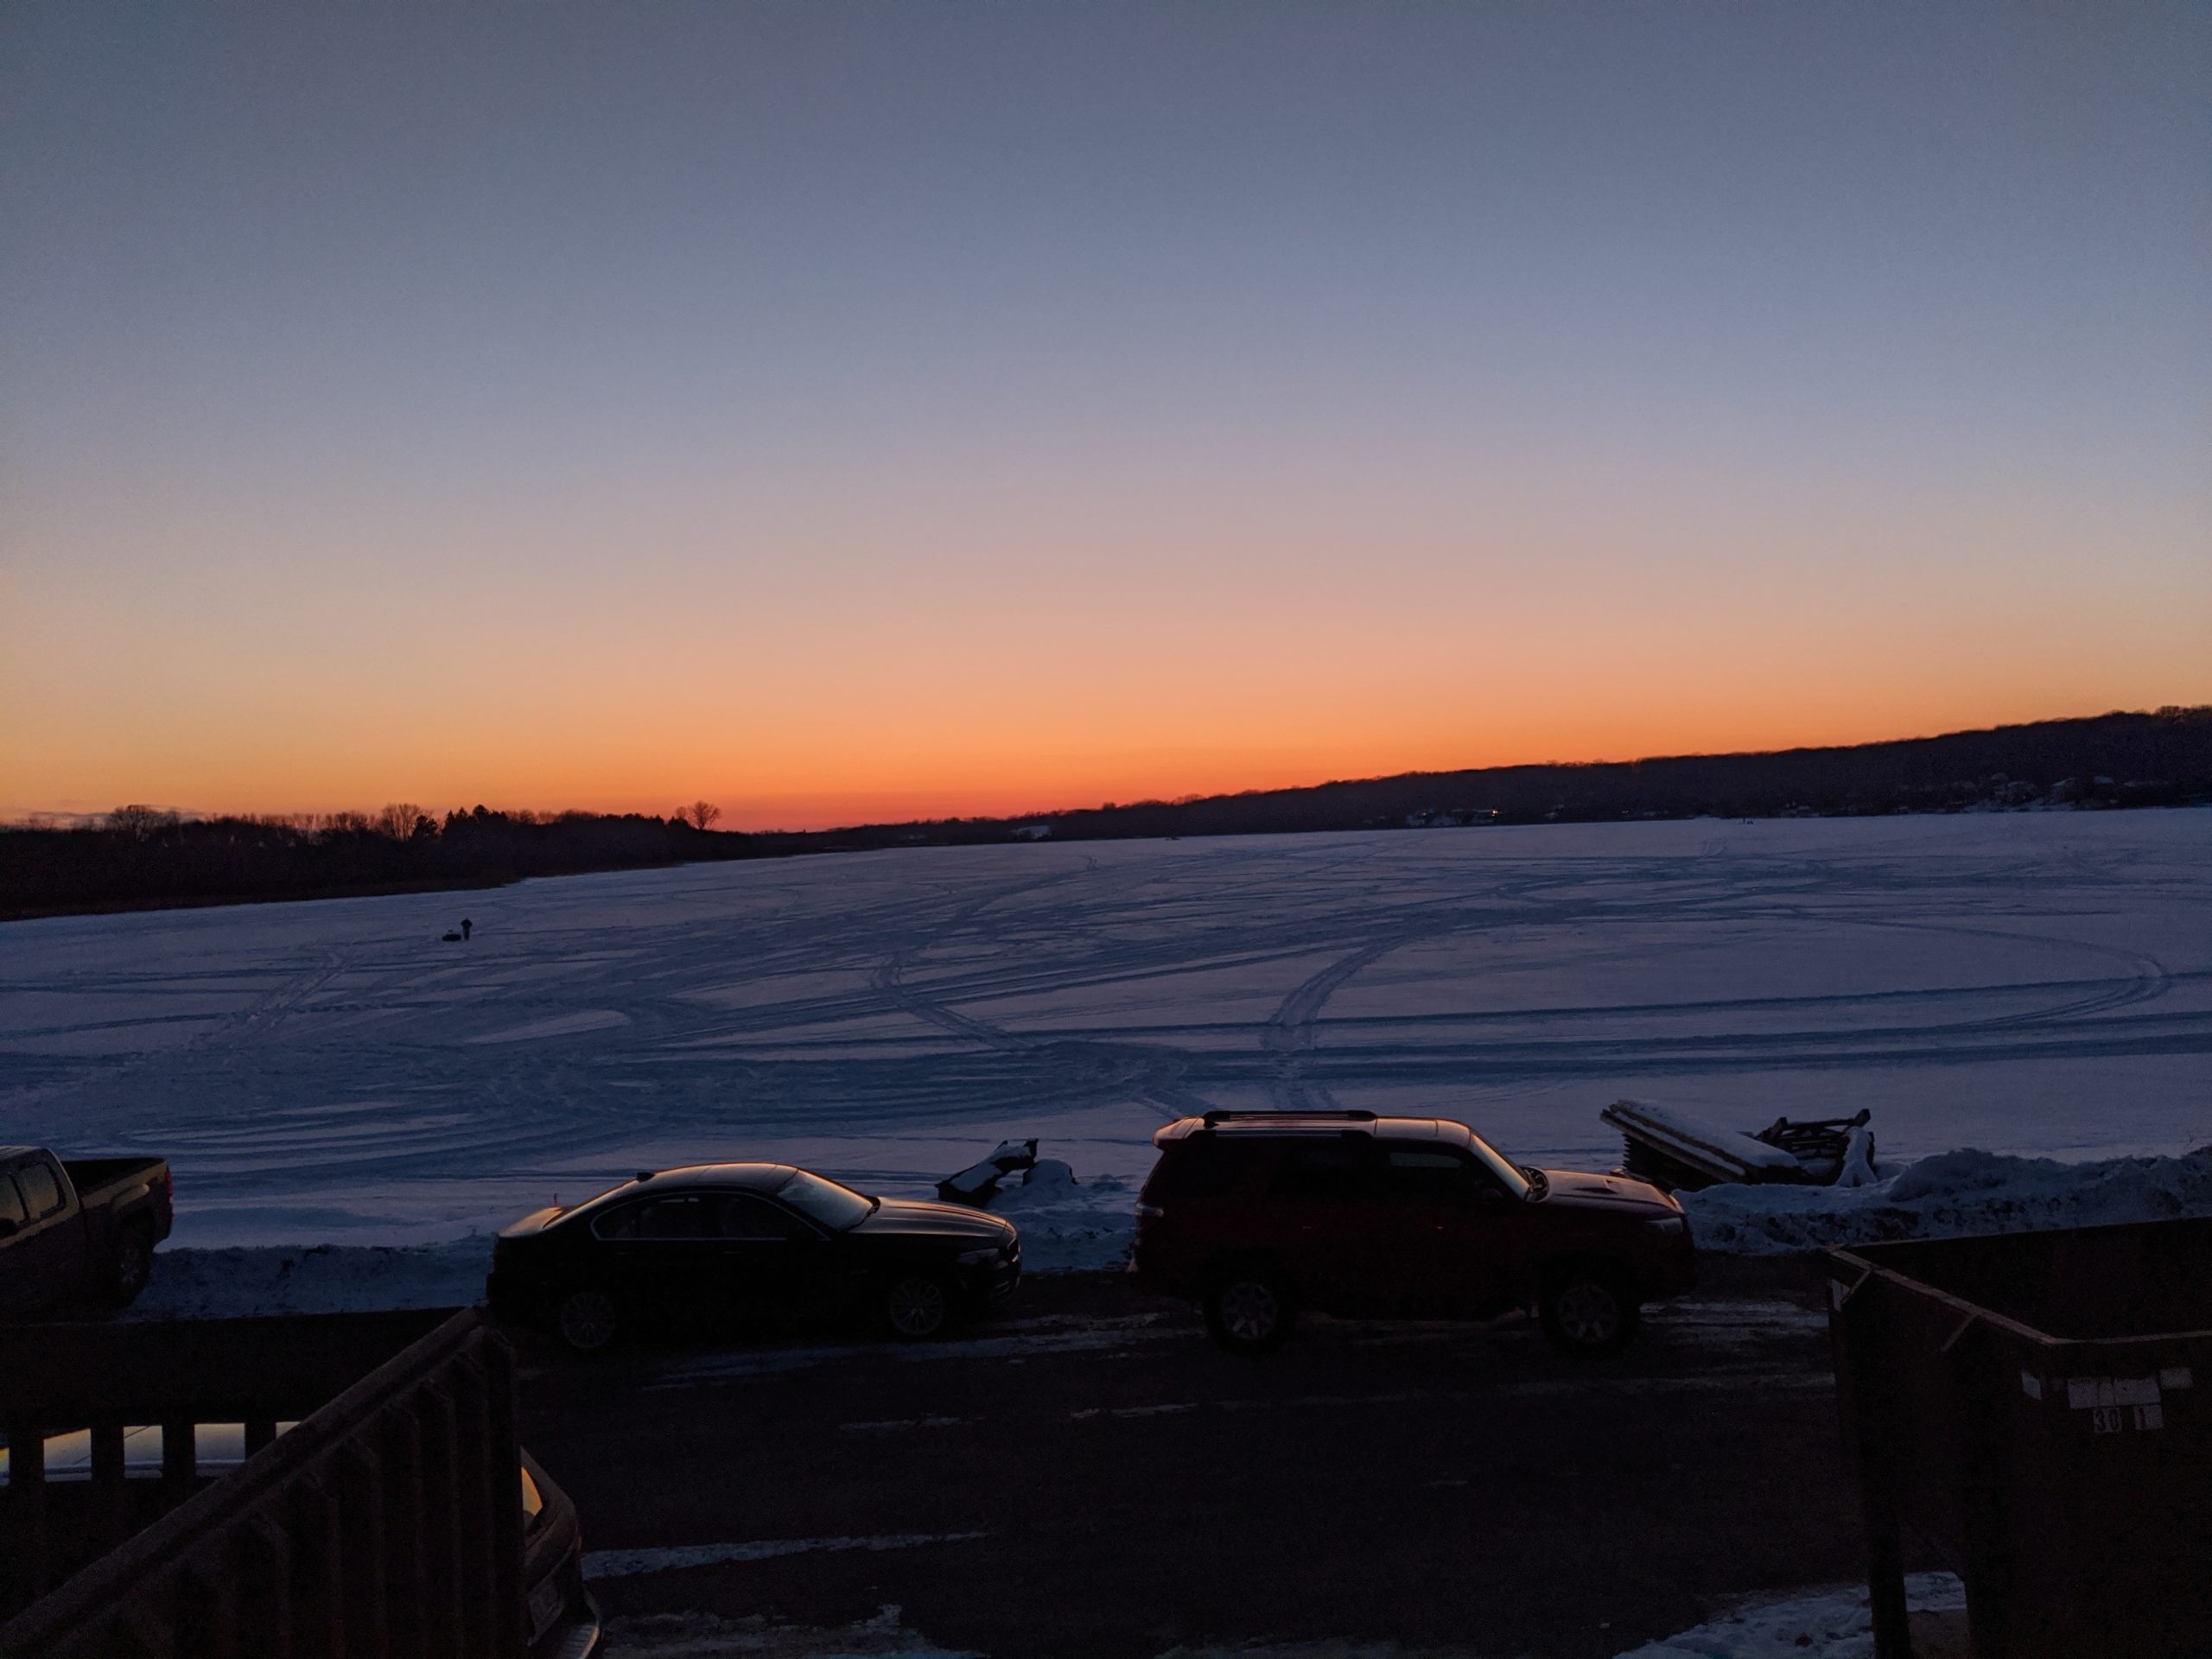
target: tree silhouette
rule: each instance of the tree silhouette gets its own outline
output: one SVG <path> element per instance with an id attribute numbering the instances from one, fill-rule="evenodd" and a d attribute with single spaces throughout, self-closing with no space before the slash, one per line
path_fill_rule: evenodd
<path id="1" fill-rule="evenodd" d="M 721 810 L 718 805 L 701 799 L 678 810 L 676 817 L 703 832 L 721 817 Z"/>
<path id="2" fill-rule="evenodd" d="M 180 815 L 174 811 L 143 804 L 129 804 L 116 808 L 107 815 L 107 826 L 143 840 L 157 830 L 175 826 L 180 821 Z"/>
<path id="3" fill-rule="evenodd" d="M 372 823 L 376 831 L 395 841 L 405 841 L 415 833 L 416 823 L 425 817 L 420 806 L 414 803 L 402 802 L 388 804 L 374 815 Z"/>

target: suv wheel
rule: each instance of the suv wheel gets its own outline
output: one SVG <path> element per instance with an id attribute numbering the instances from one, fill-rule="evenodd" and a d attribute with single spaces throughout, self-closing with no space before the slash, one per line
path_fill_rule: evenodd
<path id="1" fill-rule="evenodd" d="M 943 1280 L 925 1275 L 915 1275 L 893 1281 L 886 1291 L 883 1306 L 884 1317 L 893 1334 L 906 1340 L 924 1340 L 941 1334 L 951 1319 L 951 1298 Z"/>
<path id="2" fill-rule="evenodd" d="M 1294 1311 L 1286 1289 L 1279 1278 L 1263 1268 L 1231 1271 L 1221 1276 L 1205 1294 L 1205 1313 L 1209 1331 L 1218 1344 L 1235 1351 L 1260 1352 L 1276 1347 L 1291 1334 Z"/>
<path id="3" fill-rule="evenodd" d="M 570 1348 L 588 1355 L 603 1351 L 613 1343 L 620 1324 L 619 1309 L 612 1295 L 602 1288 L 588 1287 L 570 1292 L 559 1304 L 556 1317 L 559 1334 Z"/>
<path id="4" fill-rule="evenodd" d="M 1539 1307 L 1544 1332 L 1556 1348 L 1571 1355 L 1591 1356 L 1611 1352 L 1624 1345 L 1636 1333 L 1638 1307 L 1626 1281 L 1617 1272 L 1598 1266 L 1570 1268 L 1555 1275 L 1546 1287 Z"/>

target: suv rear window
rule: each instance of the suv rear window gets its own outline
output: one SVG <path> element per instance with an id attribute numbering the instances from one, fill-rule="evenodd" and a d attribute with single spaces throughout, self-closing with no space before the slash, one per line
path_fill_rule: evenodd
<path id="1" fill-rule="evenodd" d="M 1216 1198 L 1226 1193 L 1252 1165 L 1255 1148 L 1249 1145 L 1229 1146 L 1211 1134 L 1201 1134 L 1169 1145 L 1147 1183 L 1147 1190 L 1155 1198 Z"/>
<path id="2" fill-rule="evenodd" d="M 1370 1144 L 1363 1136 L 1298 1141 L 1288 1141 L 1271 1185 L 1272 1196 L 1315 1199 L 1350 1200 L 1365 1195 L 1371 1163 Z"/>

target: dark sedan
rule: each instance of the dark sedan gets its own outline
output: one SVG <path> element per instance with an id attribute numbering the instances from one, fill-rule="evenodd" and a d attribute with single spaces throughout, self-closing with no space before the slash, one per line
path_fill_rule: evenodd
<path id="1" fill-rule="evenodd" d="M 1011 1294 L 1020 1276 L 1020 1236 L 1006 1220 L 956 1205 L 868 1197 L 809 1171 L 782 1164 L 732 1162 L 647 1173 L 577 1206 L 544 1209 L 505 1229 L 495 1245 L 486 1299 L 501 1316 L 551 1327 L 579 1351 L 602 1350 L 623 1331 L 638 1326 L 716 1327 L 874 1316 L 897 1336 L 917 1340 L 939 1335 L 956 1318 L 981 1312 Z"/>

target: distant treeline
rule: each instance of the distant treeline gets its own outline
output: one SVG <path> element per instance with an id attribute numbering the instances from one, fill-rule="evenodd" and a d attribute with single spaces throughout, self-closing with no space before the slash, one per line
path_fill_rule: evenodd
<path id="1" fill-rule="evenodd" d="M 715 833 L 683 818 L 493 811 L 480 806 L 438 819 L 401 804 L 372 815 L 348 813 L 299 817 L 189 819 L 148 807 L 121 807 L 96 827 L 0 831 L 0 917 L 493 886 L 526 877 L 655 866 L 744 855 L 748 837 Z"/>
<path id="2" fill-rule="evenodd" d="M 0 918 L 118 909 L 496 885 L 525 877 L 720 860 L 1049 837 L 1057 841 L 1713 817 L 1840 816 L 1979 810 L 2094 810 L 2212 802 L 2212 707 L 2050 721 L 1855 747 L 1425 773 L 1170 802 L 1147 802 L 1008 818 L 957 819 L 810 832 L 715 832 L 716 808 L 702 801 L 667 817 L 472 810 L 435 818 L 403 803 L 371 814 L 191 820 L 146 807 L 121 807 L 94 826 L 0 830 Z"/>

